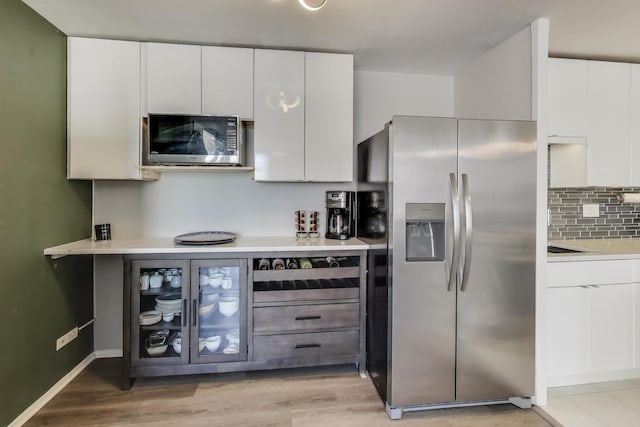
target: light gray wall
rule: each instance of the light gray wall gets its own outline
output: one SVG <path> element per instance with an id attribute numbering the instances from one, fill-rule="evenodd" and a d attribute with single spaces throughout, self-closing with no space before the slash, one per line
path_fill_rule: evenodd
<path id="1" fill-rule="evenodd" d="M 112 237 L 141 236 L 171 236 L 197 230 L 226 230 L 245 235 L 258 236 L 294 235 L 293 212 L 298 209 L 321 211 L 321 233 L 325 231 L 325 218 L 324 195 L 327 190 L 354 189 L 354 183 L 329 184 L 317 183 L 261 183 L 253 181 L 251 173 L 165 173 L 159 181 L 150 183 L 138 182 L 96 182 L 94 189 L 94 223 L 108 222 L 112 224 Z M 453 77 L 442 76 L 371 72 L 355 72 L 354 92 L 354 142 L 359 141 L 382 129 L 394 114 L 453 116 Z M 96 284 L 97 318 L 95 326 L 95 345 L 100 355 L 114 355 L 121 351 L 121 329 L 113 325 L 120 325 L 122 320 L 122 264 L 110 257 L 96 257 Z"/>
<path id="2" fill-rule="evenodd" d="M 354 130 L 356 143 L 363 140 L 383 129 L 385 123 L 389 122 L 393 115 L 407 115 L 453 117 L 453 96 L 454 80 L 452 76 L 440 76 L 417 74 L 371 72 L 362 71 L 355 73 L 355 89 L 356 97 Z"/>
<path id="3" fill-rule="evenodd" d="M 531 26 L 527 27 L 472 62 L 463 66 L 455 75 L 455 115 L 460 118 L 482 119 L 531 120 L 533 116 L 532 107 L 533 102 L 532 83 L 533 79 L 532 60 L 532 45 Z"/>

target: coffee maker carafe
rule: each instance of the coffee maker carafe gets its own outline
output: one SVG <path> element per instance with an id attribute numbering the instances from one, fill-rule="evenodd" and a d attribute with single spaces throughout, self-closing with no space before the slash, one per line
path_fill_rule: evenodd
<path id="1" fill-rule="evenodd" d="M 345 240 L 355 235 L 355 193 L 347 191 L 326 191 L 327 226 L 325 238 L 334 239 Z"/>

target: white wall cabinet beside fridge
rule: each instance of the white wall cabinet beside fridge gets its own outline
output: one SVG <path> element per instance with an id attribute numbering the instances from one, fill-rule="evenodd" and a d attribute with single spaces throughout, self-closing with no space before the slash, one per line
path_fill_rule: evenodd
<path id="1" fill-rule="evenodd" d="M 148 179 L 157 178 L 155 174 L 140 170 L 140 122 L 141 118 L 140 109 L 141 94 L 140 79 L 141 66 L 140 43 L 136 42 L 68 37 L 68 161 L 67 174 L 69 179 Z"/>
<path id="2" fill-rule="evenodd" d="M 318 53 L 305 53 L 305 181 L 344 181 L 348 182 L 353 180 L 353 59 L 352 55 Z"/>
<path id="3" fill-rule="evenodd" d="M 630 126 L 631 162 L 631 186 L 640 186 L 640 64 L 631 64 L 630 93 L 630 118 L 629 116 Z"/>
<path id="4" fill-rule="evenodd" d="M 293 181 L 348 182 L 353 180 L 353 55 L 267 50 L 255 50 L 254 101 L 254 118 L 255 180 L 260 181 Z"/>
<path id="5" fill-rule="evenodd" d="M 634 260 L 609 260 L 611 261 L 559 262 L 548 263 L 547 294 L 547 369 L 549 387 L 619 379 L 626 378 L 634 367 L 634 346 L 640 343 L 634 343 L 634 317 L 640 307 L 634 307 Z"/>
<path id="6" fill-rule="evenodd" d="M 630 125 L 629 117 L 630 111 L 630 64 L 596 61 L 589 61 L 589 81 L 588 90 L 589 104 L 587 174 L 588 180 L 587 184 L 591 186 L 627 186 L 631 185 L 630 141 L 629 137 Z M 633 167 L 640 168 L 640 164 Z"/>
<path id="7" fill-rule="evenodd" d="M 548 142 L 550 146 L 550 187 L 566 187 L 583 186 L 587 184 L 587 134 L 588 112 L 588 61 L 558 58 L 549 58 L 548 65 Z"/>
<path id="8" fill-rule="evenodd" d="M 634 84 L 631 78 L 631 64 L 608 62 L 549 58 L 548 110 L 549 134 L 548 142 L 551 146 L 551 186 L 625 186 L 640 185 L 640 154 L 634 154 L 632 135 L 640 135 L 640 130 L 634 123 L 634 111 L 640 112 L 640 99 L 633 101 Z"/>
<path id="9" fill-rule="evenodd" d="M 548 67 L 548 134 L 550 138 L 563 138 L 567 141 L 582 139 L 586 139 L 587 133 L 588 103 L 587 89 L 588 85 L 588 61 L 557 58 L 549 58 Z"/>

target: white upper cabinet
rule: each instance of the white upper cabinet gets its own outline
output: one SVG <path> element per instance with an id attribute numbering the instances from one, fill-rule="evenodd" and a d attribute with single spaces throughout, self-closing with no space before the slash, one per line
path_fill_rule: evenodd
<path id="1" fill-rule="evenodd" d="M 140 74 L 141 70 L 140 43 L 136 42 L 78 38 L 69 37 L 68 45 L 68 179 L 143 179 L 140 169 L 140 143 L 141 97 Z"/>
<path id="2" fill-rule="evenodd" d="M 348 182 L 353 181 L 353 56 L 340 54 L 305 53 L 305 180 L 310 181 L 341 181 Z"/>
<path id="3" fill-rule="evenodd" d="M 631 157 L 631 162 L 632 166 L 631 171 L 631 186 L 640 186 L 640 64 L 631 64 L 630 93 L 630 135 Z"/>
<path id="4" fill-rule="evenodd" d="M 255 179 L 259 181 L 294 181 L 347 182 L 353 179 L 353 57 L 348 55 L 268 50 L 255 50 L 254 97 L 254 131 Z"/>
<path id="5" fill-rule="evenodd" d="M 146 43 L 144 46 L 145 50 L 146 86 L 147 102 L 146 113 L 198 114 L 202 112 L 201 46 L 189 45 L 154 43 Z"/>
<path id="6" fill-rule="evenodd" d="M 587 134 L 588 102 L 588 62 L 584 60 L 575 60 L 556 58 L 549 58 L 548 67 L 548 135 L 552 137 L 558 137 L 585 138 Z"/>
<path id="7" fill-rule="evenodd" d="M 640 150 L 636 149 L 633 135 L 640 139 L 640 126 L 634 116 L 640 117 L 640 71 L 637 72 L 635 87 L 632 77 L 632 64 L 607 62 L 549 58 L 548 101 L 549 144 L 566 143 L 586 143 L 586 148 L 574 147 L 565 149 L 551 146 L 551 186 L 623 186 L 640 185 Z"/>
<path id="8" fill-rule="evenodd" d="M 228 115 L 237 115 L 244 120 L 253 120 L 253 74 L 254 66 L 253 49 L 203 46 L 202 51 L 202 114 L 223 116 Z"/>
<path id="9" fill-rule="evenodd" d="M 588 90 L 589 102 L 587 174 L 589 186 L 630 186 L 631 180 L 630 141 L 629 137 L 630 91 L 629 83 L 630 77 L 630 64 L 595 61 L 589 61 L 589 81 Z M 640 168 L 640 164 L 634 166 Z"/>
<path id="10" fill-rule="evenodd" d="M 305 99 L 304 52 L 265 50 L 255 50 L 254 93 L 254 129 L 255 179 L 263 181 L 304 181 L 304 105 Z"/>
<path id="11" fill-rule="evenodd" d="M 565 187 L 578 187 L 587 185 L 587 147 L 586 143 L 557 143 L 549 146 L 550 188 Z"/>
<path id="12" fill-rule="evenodd" d="M 230 115 L 238 115 L 241 119 L 248 120 L 253 119 L 253 49 L 173 44 L 147 43 L 145 47 L 146 89 L 147 113 L 198 114 L 223 116 Z"/>

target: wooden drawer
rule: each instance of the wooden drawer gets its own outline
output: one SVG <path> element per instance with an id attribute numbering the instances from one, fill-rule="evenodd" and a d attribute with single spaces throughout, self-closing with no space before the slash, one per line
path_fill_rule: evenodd
<path id="1" fill-rule="evenodd" d="M 285 290 L 263 291 L 255 291 L 253 294 L 253 303 L 259 303 L 287 302 L 296 301 L 317 301 L 326 300 L 349 299 L 358 299 L 360 291 L 359 287 L 351 287 L 349 288 L 336 288 L 305 290 Z"/>
<path id="2" fill-rule="evenodd" d="M 300 358 L 326 359 L 336 355 L 355 354 L 359 352 L 359 330 L 351 330 L 349 331 L 308 333 L 302 334 L 274 335 L 254 336 L 254 360 L 262 360 Z"/>
<path id="3" fill-rule="evenodd" d="M 254 332 L 280 332 L 354 327 L 358 327 L 360 323 L 360 312 L 358 303 L 345 303 L 341 304 L 323 304 L 269 307 L 259 307 L 253 309 Z"/>

